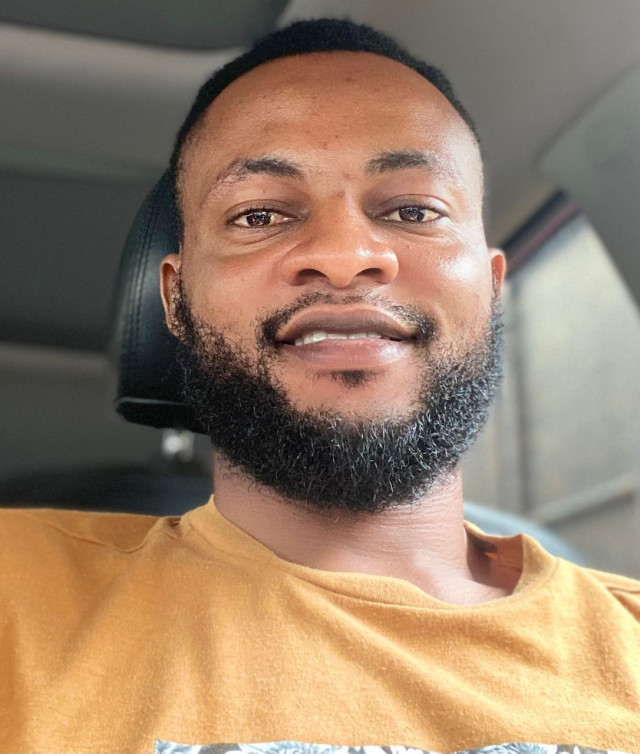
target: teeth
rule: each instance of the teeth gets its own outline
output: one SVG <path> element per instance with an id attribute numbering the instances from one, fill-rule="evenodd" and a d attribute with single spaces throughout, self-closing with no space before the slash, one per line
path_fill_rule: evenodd
<path id="1" fill-rule="evenodd" d="M 364 332 L 360 333 L 330 333 L 319 331 L 317 331 L 296 339 L 294 344 L 298 346 L 321 341 L 328 339 L 360 339 L 365 338 L 382 339 L 381 335 L 377 333 L 368 333 Z"/>

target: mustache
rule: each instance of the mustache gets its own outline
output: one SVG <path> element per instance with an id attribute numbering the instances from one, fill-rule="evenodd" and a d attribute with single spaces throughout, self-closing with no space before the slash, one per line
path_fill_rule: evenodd
<path id="1" fill-rule="evenodd" d="M 295 316 L 300 312 L 314 305 L 320 304 L 339 305 L 346 305 L 361 304 L 375 307 L 393 316 L 401 322 L 417 332 L 416 342 L 425 344 L 436 338 L 439 332 L 438 324 L 435 318 L 413 305 L 393 302 L 373 292 L 356 293 L 340 296 L 327 292 L 311 291 L 302 295 L 288 306 L 277 310 L 272 310 L 255 322 L 257 340 L 264 347 L 277 348 L 276 334 Z"/>

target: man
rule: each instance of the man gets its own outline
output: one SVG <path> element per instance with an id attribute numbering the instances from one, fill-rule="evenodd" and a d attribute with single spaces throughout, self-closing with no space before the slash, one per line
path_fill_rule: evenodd
<path id="1" fill-rule="evenodd" d="M 190 402 L 213 437 L 215 500 L 179 519 L 59 512 L 4 512 L 3 519 L 3 592 L 3 751 L 152 751 L 181 751 L 174 742 L 220 750 L 385 746 L 448 751 L 498 746 L 556 752 L 558 746 L 640 750 L 640 585 L 629 579 L 585 570 L 553 558 L 527 537 L 491 538 L 463 523 L 459 459 L 482 427 L 500 377 L 502 252 L 487 248 L 482 223 L 482 162 L 473 123 L 440 72 L 414 60 L 374 31 L 345 22 L 321 21 L 294 25 L 267 38 L 204 85 L 179 135 L 172 163 L 182 247 L 162 262 L 162 294 L 169 328 L 179 340 Z"/>

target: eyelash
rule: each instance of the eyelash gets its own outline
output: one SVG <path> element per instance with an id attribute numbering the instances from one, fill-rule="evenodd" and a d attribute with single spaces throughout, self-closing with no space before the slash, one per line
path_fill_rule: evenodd
<path id="1" fill-rule="evenodd" d="M 257 206 L 253 207 L 250 207 L 243 210 L 229 219 L 227 223 L 229 225 L 234 225 L 241 218 L 257 213 L 262 212 L 282 215 L 285 216 L 285 212 L 266 206 Z M 241 227 L 252 227 L 250 226 L 238 226 Z M 269 226 L 261 226 L 265 228 Z M 260 227 L 259 225 L 254 227 Z"/>
<path id="2" fill-rule="evenodd" d="M 406 203 L 387 210 L 382 217 L 404 209 L 417 209 L 426 212 L 436 213 L 437 217 L 423 222 L 415 222 L 398 220 L 388 221 L 389 222 L 420 225 L 428 225 L 441 219 L 444 215 L 440 210 L 428 205 L 419 203 Z M 269 225 L 261 226 L 240 226 L 236 225 L 237 221 L 244 217 L 261 212 L 281 215 L 285 216 L 284 212 L 268 206 L 257 206 L 247 208 L 232 217 L 228 220 L 227 224 L 248 229 L 255 227 L 270 227 Z M 283 221 L 286 223 L 290 219 Z"/>
<path id="3" fill-rule="evenodd" d="M 393 213 L 403 210 L 413 209 L 428 213 L 433 213 L 437 216 L 424 222 L 413 222 L 406 220 L 401 220 L 387 221 L 390 222 L 399 222 L 418 225 L 427 225 L 436 221 L 443 217 L 443 213 L 439 210 L 427 205 L 418 203 L 406 203 L 389 210 L 384 214 L 387 216 Z"/>

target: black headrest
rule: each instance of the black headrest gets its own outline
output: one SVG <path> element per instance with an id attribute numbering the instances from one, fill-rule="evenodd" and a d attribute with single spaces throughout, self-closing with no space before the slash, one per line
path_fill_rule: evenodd
<path id="1" fill-rule="evenodd" d="M 148 196 L 137 214 L 126 241 L 118 274 L 114 303 L 114 322 L 111 355 L 117 374 L 116 411 L 130 422 L 161 428 L 187 429 L 199 433 L 207 434 L 182 399 L 184 381 L 182 371 L 176 361 L 176 340 L 166 326 L 160 292 L 159 264 L 166 254 L 179 251 L 179 242 L 172 200 L 172 194 L 168 173 L 165 173 Z"/>

